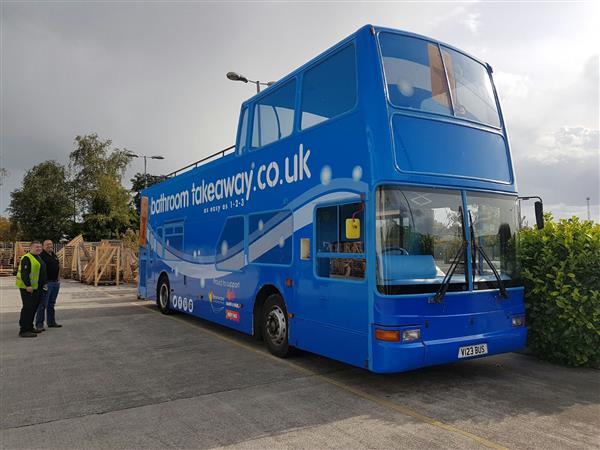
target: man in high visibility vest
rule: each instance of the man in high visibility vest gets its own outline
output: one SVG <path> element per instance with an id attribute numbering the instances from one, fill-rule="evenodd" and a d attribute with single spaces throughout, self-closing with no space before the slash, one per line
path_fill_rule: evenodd
<path id="1" fill-rule="evenodd" d="M 32 241 L 30 247 L 30 251 L 21 258 L 17 274 L 16 285 L 20 290 L 22 302 L 22 306 L 19 323 L 20 327 L 19 337 L 37 337 L 36 330 L 33 325 L 34 318 L 40 299 L 41 293 L 46 283 L 46 269 L 45 264 L 39 256 L 42 250 L 42 244 L 38 241 Z"/>

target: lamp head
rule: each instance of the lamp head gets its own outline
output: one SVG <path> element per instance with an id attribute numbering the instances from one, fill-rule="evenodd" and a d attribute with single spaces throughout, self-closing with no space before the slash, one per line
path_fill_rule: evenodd
<path id="1" fill-rule="evenodd" d="M 235 72 L 228 72 L 226 75 L 227 78 L 232 81 L 241 81 L 245 83 L 249 82 L 248 81 L 248 79 L 244 76 Z"/>

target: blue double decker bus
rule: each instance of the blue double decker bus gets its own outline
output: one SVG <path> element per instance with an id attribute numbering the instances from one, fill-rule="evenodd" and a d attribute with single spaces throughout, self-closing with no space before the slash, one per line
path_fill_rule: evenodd
<path id="1" fill-rule="evenodd" d="M 505 125 L 488 64 L 444 43 L 410 33 L 367 25 L 242 104 L 235 146 L 214 157 L 188 166 L 143 192 L 138 295 L 156 301 L 162 313 L 180 312 L 203 318 L 261 338 L 273 355 L 284 356 L 295 347 L 381 373 L 396 372 L 517 350 L 526 344 L 523 291 L 515 255 L 518 223 L 517 189 Z"/>

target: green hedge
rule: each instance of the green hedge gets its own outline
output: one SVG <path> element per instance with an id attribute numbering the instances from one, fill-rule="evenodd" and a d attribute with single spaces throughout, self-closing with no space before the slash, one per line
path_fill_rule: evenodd
<path id="1" fill-rule="evenodd" d="M 572 366 L 590 365 L 597 366 L 600 362 L 600 225 L 574 218 L 557 222 L 553 221 L 551 215 L 547 215 L 545 229 L 526 229 L 521 231 L 519 241 L 519 258 L 525 284 L 525 300 L 529 332 L 528 347 L 543 359 Z"/>

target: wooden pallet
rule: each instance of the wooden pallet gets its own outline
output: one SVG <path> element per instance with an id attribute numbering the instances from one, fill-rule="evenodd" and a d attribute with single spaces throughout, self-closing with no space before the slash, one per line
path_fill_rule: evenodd
<path id="1" fill-rule="evenodd" d="M 121 260 L 122 276 L 123 282 L 128 283 L 133 283 L 137 284 L 138 276 L 138 258 L 134 251 L 130 248 L 124 247 L 121 252 Z"/>
<path id="2" fill-rule="evenodd" d="M 14 274 L 14 242 L 0 242 L 0 276 L 5 276 Z"/>
<path id="3" fill-rule="evenodd" d="M 20 263 L 21 258 L 28 252 L 30 248 L 31 242 L 27 241 L 16 241 L 15 244 L 14 258 L 13 263 L 15 270 L 17 269 Z"/>
<path id="4" fill-rule="evenodd" d="M 72 267 L 74 263 L 74 250 L 76 247 L 84 242 L 82 235 L 78 235 L 66 244 L 56 253 L 60 263 L 61 271 L 61 277 L 66 278 L 71 278 L 72 274 Z"/>
<path id="5" fill-rule="evenodd" d="M 122 243 L 119 241 L 107 241 L 105 240 L 95 247 L 92 257 L 86 265 L 83 272 L 82 281 L 88 284 L 93 284 L 97 287 L 99 283 L 104 284 L 114 284 L 119 285 L 121 280 L 121 257 Z"/>
<path id="6" fill-rule="evenodd" d="M 61 278 L 69 278 L 78 280 L 85 283 L 97 285 L 104 284 L 137 283 L 138 275 L 138 258 L 134 250 L 124 247 L 121 240 L 103 240 L 99 242 L 85 242 L 82 235 L 78 235 L 59 249 L 56 253 L 60 263 L 61 271 Z M 30 242 L 0 242 L 0 276 L 14 275 L 22 256 L 29 251 Z"/>

